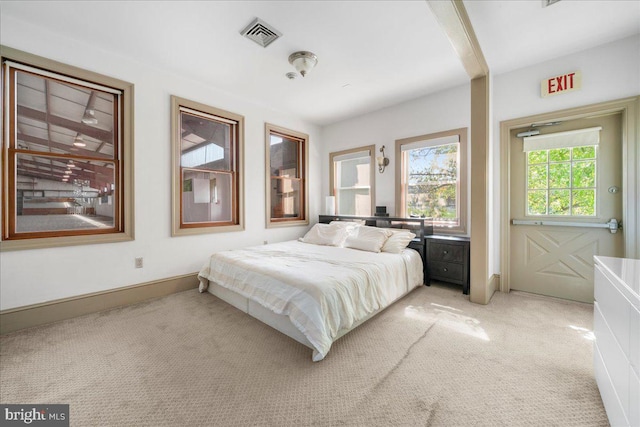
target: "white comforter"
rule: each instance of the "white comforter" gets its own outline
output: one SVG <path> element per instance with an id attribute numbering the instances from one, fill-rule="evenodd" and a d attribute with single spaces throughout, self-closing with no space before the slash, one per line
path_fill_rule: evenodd
<path id="1" fill-rule="evenodd" d="M 293 324 L 305 335 L 314 348 L 313 361 L 319 361 L 325 357 L 333 342 L 342 330 L 351 328 L 355 322 L 388 305 L 399 297 L 423 282 L 422 262 L 418 252 L 407 248 L 400 254 L 367 252 L 353 249 L 316 245 L 295 241 L 280 243 L 214 253 L 199 274 L 201 292 L 207 290 L 209 280 L 240 294 L 279 314 L 288 316 Z"/>

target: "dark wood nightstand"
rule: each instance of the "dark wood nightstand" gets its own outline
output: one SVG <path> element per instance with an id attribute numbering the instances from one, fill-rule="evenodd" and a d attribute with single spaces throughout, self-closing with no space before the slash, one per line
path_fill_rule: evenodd
<path id="1" fill-rule="evenodd" d="M 425 239 L 420 238 L 416 238 L 411 241 L 407 247 L 418 251 L 422 259 L 423 265 L 423 275 L 424 285 L 429 286 L 429 280 L 427 272 L 426 248 Z"/>
<path id="2" fill-rule="evenodd" d="M 427 272 L 425 280 L 435 280 L 462 285 L 464 295 L 469 294 L 469 286 L 470 242 L 469 238 L 461 237 L 430 235 L 425 237 L 426 245 L 426 261 Z"/>

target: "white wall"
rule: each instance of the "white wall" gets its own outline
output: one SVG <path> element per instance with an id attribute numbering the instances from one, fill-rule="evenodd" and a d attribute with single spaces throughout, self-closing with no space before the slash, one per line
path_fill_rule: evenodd
<path id="1" fill-rule="evenodd" d="M 265 229 L 264 153 L 264 122 L 310 134 L 309 173 L 310 217 L 317 218 L 321 204 L 320 138 L 318 128 L 293 117 L 255 105 L 203 83 L 186 79 L 120 56 L 116 53 L 98 50 L 81 42 L 43 31 L 41 28 L 1 15 L 0 39 L 4 45 L 127 81 L 135 84 L 135 241 L 120 243 L 8 252 L 0 252 L 0 309 L 6 309 L 198 272 L 212 251 L 261 244 L 265 240 L 272 242 L 293 239 L 303 235 L 307 227 Z M 192 236 L 171 237 L 171 186 L 170 95 L 175 95 L 241 114 L 245 116 L 245 231 L 241 232 Z M 134 269 L 134 257 L 144 257 L 144 269 Z"/>
<path id="2" fill-rule="evenodd" d="M 506 120 L 632 96 L 640 95 L 640 35 L 501 75 L 491 76 L 492 93 L 490 114 L 492 118 L 489 174 L 491 178 L 489 185 L 490 205 L 489 244 L 493 251 L 489 255 L 489 276 L 500 272 L 500 122 Z M 323 149 L 322 156 L 322 195 L 329 195 L 329 152 L 371 144 L 376 144 L 377 151 L 383 143 L 392 163 L 383 174 L 376 173 L 376 205 L 386 205 L 391 214 L 395 214 L 394 141 L 398 139 L 450 129 L 470 126 L 470 86 L 464 85 L 322 128 Z M 582 71 L 582 90 L 545 98 L 540 97 L 540 83 L 543 79 L 577 70 Z"/>
<path id="3" fill-rule="evenodd" d="M 357 147 L 375 144 L 377 157 L 382 145 L 385 145 L 385 155 L 390 158 L 390 163 L 382 175 L 377 170 L 375 176 L 376 193 L 375 198 L 377 206 L 387 206 L 387 212 L 396 215 L 395 202 L 395 140 L 405 138 L 470 126 L 470 85 L 464 85 L 425 97 L 324 127 L 322 131 L 323 148 L 322 157 L 322 196 L 329 196 L 329 153 Z"/>

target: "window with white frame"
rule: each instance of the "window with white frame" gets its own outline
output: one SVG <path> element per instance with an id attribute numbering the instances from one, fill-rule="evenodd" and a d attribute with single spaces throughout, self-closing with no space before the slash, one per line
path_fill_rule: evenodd
<path id="1" fill-rule="evenodd" d="M 396 141 L 396 152 L 399 158 L 399 165 L 397 173 L 398 203 L 402 216 L 413 217 L 429 217 L 434 219 L 434 227 L 440 227 L 442 231 L 466 232 L 466 148 L 466 129 L 458 129 L 439 133 L 404 139 Z"/>
<path id="2" fill-rule="evenodd" d="M 375 145 L 336 152 L 330 154 L 330 183 L 332 194 L 335 198 L 336 208 L 336 214 L 340 215 L 363 216 L 372 216 L 375 202 L 375 176 L 374 159 Z"/>
<path id="3" fill-rule="evenodd" d="M 523 146 L 526 156 L 527 171 L 526 183 L 528 216 L 559 216 L 592 217 L 596 216 L 597 188 L 597 157 L 600 128 L 592 128 L 534 136 L 525 138 Z"/>

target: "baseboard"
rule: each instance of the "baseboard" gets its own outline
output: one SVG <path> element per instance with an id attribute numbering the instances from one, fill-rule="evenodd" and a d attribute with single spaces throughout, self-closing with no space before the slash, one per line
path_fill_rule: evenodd
<path id="1" fill-rule="evenodd" d="M 150 299 L 164 296 L 198 287 L 197 272 L 186 275 L 158 280 L 111 290 L 93 293 L 0 311 L 0 335 L 23 329 L 46 324 L 83 315 L 141 302 Z"/>

